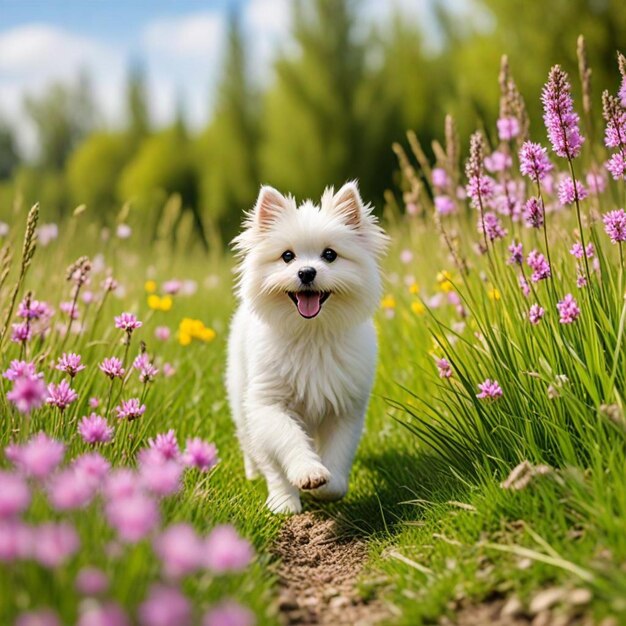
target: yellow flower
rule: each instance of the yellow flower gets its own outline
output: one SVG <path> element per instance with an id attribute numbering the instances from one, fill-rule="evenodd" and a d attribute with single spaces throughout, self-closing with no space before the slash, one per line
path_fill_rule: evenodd
<path id="1" fill-rule="evenodd" d="M 422 315 L 425 311 L 425 307 L 421 301 L 417 300 L 416 300 L 411 303 L 411 308 L 413 312 L 417 315 Z"/>
<path id="2" fill-rule="evenodd" d="M 148 280 L 147 282 L 146 280 L 144 287 L 146 292 L 151 294 L 156 292 L 157 288 L 157 283 L 153 280 Z"/>
<path id="3" fill-rule="evenodd" d="M 444 292 L 448 292 L 453 291 L 454 287 L 451 281 L 452 277 L 450 273 L 444 270 L 438 273 L 436 278 L 439 285 L 440 290 Z"/>
<path id="4" fill-rule="evenodd" d="M 396 306 L 396 301 L 393 295 L 386 295 L 381 301 L 381 307 L 387 309 L 394 309 Z"/>
<path id="5" fill-rule="evenodd" d="M 495 301 L 499 301 L 501 298 L 501 294 L 500 292 L 497 288 L 493 287 L 488 291 L 488 296 L 490 300 Z"/>
<path id="6" fill-rule="evenodd" d="M 179 324 L 178 335 L 179 343 L 184 346 L 188 345 L 195 339 L 205 342 L 210 342 L 214 340 L 216 336 L 216 332 L 211 327 L 206 327 L 202 321 L 200 320 L 189 318 L 183 318 Z"/>
<path id="7" fill-rule="evenodd" d="M 420 288 L 419 284 L 415 283 L 413 283 L 409 286 L 409 290 L 410 294 L 415 295 L 416 295 L 420 292 Z"/>
<path id="8" fill-rule="evenodd" d="M 150 294 L 147 300 L 148 305 L 151 309 L 158 310 L 166 312 L 171 310 L 173 302 L 172 298 L 168 295 L 161 297 L 155 294 Z"/>

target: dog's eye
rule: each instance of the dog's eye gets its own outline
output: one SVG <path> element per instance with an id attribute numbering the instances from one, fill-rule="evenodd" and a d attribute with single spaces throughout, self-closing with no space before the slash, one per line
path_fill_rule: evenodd
<path id="1" fill-rule="evenodd" d="M 337 259 L 338 254 L 332 249 L 328 248 L 323 251 L 321 256 L 325 260 L 330 263 Z"/>
<path id="2" fill-rule="evenodd" d="M 286 250 L 281 256 L 284 262 L 288 263 L 295 259 L 295 254 L 290 250 Z"/>

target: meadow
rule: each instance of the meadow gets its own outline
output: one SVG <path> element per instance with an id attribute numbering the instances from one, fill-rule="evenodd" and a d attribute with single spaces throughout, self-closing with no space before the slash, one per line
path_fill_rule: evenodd
<path id="1" fill-rule="evenodd" d="M 386 285 L 377 320 L 380 348 L 379 371 L 347 499 L 324 508 L 308 500 L 304 508 L 335 520 L 343 535 L 367 542 L 368 554 L 360 579 L 360 594 L 382 601 L 389 624 L 418 624 L 458 618 L 482 607 L 535 623 L 623 623 L 626 618 L 626 497 L 623 398 L 626 375 L 622 346 L 625 322 L 623 244 L 626 239 L 623 160 L 626 153 L 626 66 L 621 60 L 621 92 L 603 97 L 607 135 L 586 107 L 582 122 L 572 107 L 568 76 L 553 68 L 543 94 L 549 142 L 529 144 L 521 97 L 504 65 L 499 124 L 472 135 L 469 155 L 463 155 L 451 119 L 430 164 L 414 134 L 409 136 L 410 152 L 396 146 L 403 176 L 394 202 L 390 195 L 383 219 L 393 241 L 385 267 Z M 27 208 L 16 198 L 1 257 L 3 454 L 0 489 L 0 623 L 39 624 L 239 625 L 280 623 L 274 543 L 285 521 L 263 509 L 264 485 L 245 481 L 223 388 L 226 335 L 233 304 L 231 256 L 189 251 L 183 232 L 174 245 L 166 231 L 175 203 L 164 212 L 161 240 L 149 244 L 143 214 L 124 206 L 114 227 L 103 230 L 83 205 L 57 230 L 47 222 L 46 207 Z"/>

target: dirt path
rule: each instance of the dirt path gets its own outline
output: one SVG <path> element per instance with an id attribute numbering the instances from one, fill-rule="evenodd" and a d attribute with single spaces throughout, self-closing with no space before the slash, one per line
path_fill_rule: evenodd
<path id="1" fill-rule="evenodd" d="M 389 612 L 381 601 L 374 599 L 366 601 L 357 593 L 357 583 L 365 561 L 367 549 L 365 543 L 352 537 L 338 535 L 336 524 L 333 520 L 307 513 L 290 518 L 284 525 L 274 548 L 274 552 L 280 559 L 278 570 L 280 584 L 279 609 L 284 624 L 305 624 L 369 626 L 389 617 Z"/>

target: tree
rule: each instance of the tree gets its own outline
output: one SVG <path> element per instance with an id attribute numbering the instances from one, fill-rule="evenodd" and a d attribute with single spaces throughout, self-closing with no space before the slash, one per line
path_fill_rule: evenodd
<path id="1" fill-rule="evenodd" d="M 40 98 L 25 96 L 24 109 L 36 128 L 39 148 L 38 165 L 43 168 L 61 171 L 69 155 L 77 144 L 95 125 L 96 115 L 91 92 L 91 86 L 87 75 L 82 73 L 76 85 L 53 84 Z"/>
<path id="2" fill-rule="evenodd" d="M 116 187 L 122 171 L 132 154 L 132 146 L 125 134 L 117 133 L 98 132 L 90 135 L 73 153 L 68 161 L 67 176 L 70 191 L 74 204 L 80 204 L 84 203 L 98 215 L 103 222 L 117 205 Z"/>
<path id="3" fill-rule="evenodd" d="M 230 19 L 226 53 L 222 77 L 218 87 L 217 98 L 211 124 L 198 142 L 197 147 L 202 179 L 201 185 L 202 203 L 212 222 L 226 239 L 231 238 L 237 230 L 243 211 L 253 205 L 259 186 L 258 152 L 260 135 L 260 96 L 251 84 L 241 26 L 237 13 L 232 13 Z"/>
<path id="4" fill-rule="evenodd" d="M 14 135 L 9 126 L 0 119 L 0 180 L 4 180 L 9 179 L 19 164 L 20 160 Z"/>
<path id="5" fill-rule="evenodd" d="M 185 130 L 178 125 L 149 137 L 143 141 L 134 157 L 123 170 L 118 188 L 119 201 L 135 200 L 145 211 L 157 208 L 155 222 L 153 226 L 153 234 L 155 233 L 164 203 L 170 195 L 176 193 L 180 195 L 184 210 L 192 212 L 196 233 L 205 250 L 209 247 L 202 219 L 198 206 L 198 177 L 190 141 Z"/>
<path id="6" fill-rule="evenodd" d="M 127 101 L 127 124 L 128 132 L 133 142 L 137 143 L 150 133 L 150 125 L 151 127 L 144 68 L 140 63 L 136 62 L 132 64 L 129 72 L 126 95 Z"/>

